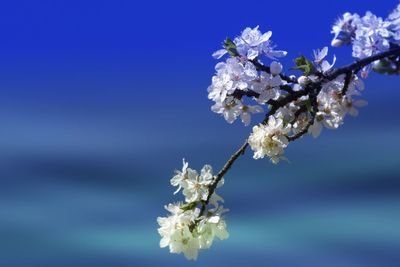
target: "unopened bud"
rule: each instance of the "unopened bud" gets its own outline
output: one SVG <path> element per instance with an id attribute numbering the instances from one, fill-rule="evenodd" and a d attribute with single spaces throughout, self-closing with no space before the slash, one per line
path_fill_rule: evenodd
<path id="1" fill-rule="evenodd" d="M 338 47 L 342 45 L 343 43 L 343 41 L 335 38 L 335 40 L 334 38 L 331 42 L 331 46 L 336 47 Z"/>
<path id="2" fill-rule="evenodd" d="M 276 75 L 280 74 L 283 68 L 282 64 L 278 63 L 280 62 L 273 61 L 270 65 L 270 71 L 272 75 Z"/>
<path id="3" fill-rule="evenodd" d="M 299 85 L 303 86 L 303 87 L 310 83 L 310 79 L 306 76 L 300 76 L 298 79 L 298 81 Z"/>

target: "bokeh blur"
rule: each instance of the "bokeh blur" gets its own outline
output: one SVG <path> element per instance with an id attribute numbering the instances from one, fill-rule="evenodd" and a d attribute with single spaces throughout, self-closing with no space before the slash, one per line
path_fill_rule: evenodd
<path id="1" fill-rule="evenodd" d="M 400 266 L 400 110 L 400 77 L 372 75 L 366 82 L 365 98 L 370 104 L 362 109 L 358 118 L 347 118 L 345 124 L 336 131 L 325 130 L 319 139 L 304 138 L 288 147 L 287 154 L 290 161 L 275 166 L 264 160 L 253 161 L 249 152 L 239 160 L 226 178 L 226 185 L 219 191 L 231 212 L 226 216 L 231 237 L 223 242 L 216 242 L 211 249 L 202 253 L 196 262 L 187 262 L 183 255 L 170 255 L 168 249 L 159 249 L 156 216 L 166 215 L 163 205 L 178 199 L 169 183 L 173 170 L 180 168 L 183 156 L 196 169 L 207 163 L 218 169 L 251 131 L 239 122 L 230 125 L 212 111 L 206 93 L 216 62 L 211 56 L 227 35 L 233 37 L 246 27 L 259 25 L 262 31 L 273 30 L 272 40 L 290 53 L 283 62 L 286 69 L 292 66 L 292 59 L 302 53 L 310 56 L 313 50 L 330 44 L 330 26 L 341 13 L 348 11 L 362 13 L 369 10 L 384 17 L 397 5 L 397 1 L 356 0 L 352 1 L 240 1 L 2 1 L 0 8 L 0 267 L 95 267 L 200 266 L 269 266 L 273 267 L 312 266 Z M 352 61 L 350 48 L 332 48 L 331 52 L 338 56 L 338 66 Z M 261 120 L 261 116 L 254 116 L 254 121 Z"/>

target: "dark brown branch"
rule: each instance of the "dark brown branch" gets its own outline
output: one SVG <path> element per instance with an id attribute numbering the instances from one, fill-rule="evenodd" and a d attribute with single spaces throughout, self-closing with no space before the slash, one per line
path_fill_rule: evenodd
<path id="1" fill-rule="evenodd" d="M 353 76 L 353 71 L 349 71 L 348 73 L 347 71 L 344 81 L 343 89 L 342 87 L 341 93 L 343 96 L 346 95 L 348 89 L 352 78 Z"/>
<path id="2" fill-rule="evenodd" d="M 292 136 L 289 136 L 288 139 L 291 142 L 296 140 L 301 137 L 305 134 L 308 133 L 309 128 L 313 125 L 316 117 L 316 113 L 318 112 L 318 106 L 317 95 L 322 88 L 322 86 L 321 85 L 317 85 L 312 89 L 314 89 L 312 94 L 310 94 L 311 108 L 311 113 L 310 111 L 311 116 L 310 120 L 309 120 L 304 128 L 299 132 Z"/>
<path id="3" fill-rule="evenodd" d="M 331 73 L 325 76 L 327 80 L 333 80 L 339 76 L 339 75 L 344 74 L 351 72 L 357 73 L 359 70 L 375 61 L 389 57 L 394 56 L 400 56 L 400 47 L 398 47 L 366 58 L 365 58 L 343 67 L 335 70 Z"/>
<path id="4" fill-rule="evenodd" d="M 236 89 L 232 94 L 233 97 L 239 99 L 240 99 L 244 96 L 250 97 L 254 97 L 258 98 L 260 94 L 254 91 L 250 90 L 242 90 Z"/>
<path id="5" fill-rule="evenodd" d="M 249 89 L 245 90 L 236 89 L 230 96 L 232 96 L 235 98 L 240 99 L 244 96 L 251 97 L 259 98 L 260 94 L 254 91 Z M 282 85 L 281 87 L 280 85 L 280 90 L 282 90 L 290 94 L 294 94 L 295 92 L 290 86 L 286 85 Z M 267 104 L 272 104 L 274 100 L 270 100 L 272 101 L 268 101 Z"/>
<path id="6" fill-rule="evenodd" d="M 210 199 L 219 183 L 227 171 L 231 168 L 233 164 L 240 155 L 243 155 L 248 145 L 247 138 L 244 143 L 242 145 L 229 159 L 225 164 L 218 174 L 215 176 L 213 181 L 209 188 L 208 195 L 207 199 L 206 200 L 202 202 L 202 205 L 199 217 L 203 215 L 204 211 L 210 200 Z"/>
<path id="7" fill-rule="evenodd" d="M 262 123 L 265 124 L 269 121 L 268 120 L 269 116 L 273 115 L 279 108 L 283 107 L 292 102 L 299 99 L 300 97 L 305 96 L 309 94 L 309 89 L 306 88 L 306 89 L 298 91 L 294 91 L 293 93 L 286 96 L 280 99 L 276 100 L 271 100 L 270 103 L 271 107 L 269 112 L 265 117 L 265 118 Z"/>
<path id="8" fill-rule="evenodd" d="M 315 118 L 315 113 L 313 112 L 311 117 L 309 121 L 308 121 L 306 126 L 299 132 L 294 135 L 290 136 L 287 137 L 290 142 L 294 141 L 298 139 L 304 135 L 304 134 L 308 133 L 309 128 L 313 125 Z"/>

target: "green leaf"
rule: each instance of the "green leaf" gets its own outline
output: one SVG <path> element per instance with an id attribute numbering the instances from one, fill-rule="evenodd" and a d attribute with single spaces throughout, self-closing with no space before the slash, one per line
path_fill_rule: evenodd
<path id="1" fill-rule="evenodd" d="M 181 206 L 180 208 L 184 211 L 192 210 L 197 206 L 197 202 L 189 202 L 191 203 L 187 203 Z"/>
<path id="2" fill-rule="evenodd" d="M 235 57 L 239 55 L 237 51 L 237 48 L 235 44 L 230 38 L 226 38 L 224 41 L 223 45 L 224 47 L 227 51 L 232 57 Z"/>
<path id="3" fill-rule="evenodd" d="M 294 62 L 296 66 L 290 69 L 295 70 L 299 70 L 303 72 L 305 76 L 307 76 L 315 72 L 316 71 L 314 66 L 312 62 L 302 55 L 301 56 L 295 59 Z"/>

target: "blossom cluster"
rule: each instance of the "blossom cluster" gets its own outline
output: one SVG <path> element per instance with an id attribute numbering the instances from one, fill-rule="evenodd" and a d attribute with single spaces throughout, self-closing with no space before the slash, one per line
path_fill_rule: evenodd
<path id="1" fill-rule="evenodd" d="M 216 75 L 212 77 L 212 83 L 208 89 L 208 97 L 216 103 L 211 108 L 212 112 L 222 114 L 228 123 L 232 123 L 239 117 L 246 126 L 250 124 L 251 120 L 251 114 L 264 112 L 262 106 L 272 99 L 278 99 L 281 95 L 280 86 L 286 84 L 279 75 L 283 67 L 278 61 L 272 61 L 270 64 L 270 72 L 268 73 L 261 71 L 256 66 L 261 56 L 265 56 L 274 60 L 279 57 L 286 56 L 286 51 L 276 50 L 270 39 L 272 31 L 262 34 L 258 27 L 252 28 L 246 28 L 241 34 L 232 41 L 227 39 L 224 44 L 225 48 L 217 51 L 212 55 L 216 58 L 220 58 L 228 53 L 235 56 L 226 59 L 224 62 L 219 62 L 216 66 Z M 257 105 L 250 105 L 243 100 L 242 96 L 248 94 L 254 95 Z"/>
<path id="2" fill-rule="evenodd" d="M 224 201 L 220 196 L 214 193 L 209 197 L 209 189 L 215 181 L 212 172 L 212 167 L 206 164 L 201 170 L 200 174 L 195 170 L 188 167 L 188 163 L 183 160 L 183 167 L 181 171 L 177 171 L 171 180 L 171 185 L 178 187 L 174 194 L 178 193 L 181 189 L 185 199 L 185 203 L 180 202 L 167 205 L 165 208 L 170 214 L 166 217 L 158 217 L 157 221 L 160 227 L 158 231 L 161 236 L 160 247 L 169 247 L 170 253 L 183 253 L 187 259 L 197 259 L 199 249 L 206 249 L 210 247 L 216 237 L 222 240 L 228 238 L 228 234 L 225 221 L 222 215 L 227 211 L 219 204 Z M 202 211 L 198 206 L 207 204 L 209 203 L 212 207 Z M 219 187 L 223 185 L 223 179 L 221 179 L 215 187 Z"/>
<path id="3" fill-rule="evenodd" d="M 278 109 L 261 123 L 253 127 L 253 131 L 248 140 L 250 146 L 254 152 L 253 158 L 257 159 L 268 156 L 273 163 L 278 163 L 281 159 L 285 159 L 284 150 L 288 145 L 292 136 L 305 132 L 317 137 L 323 128 L 336 129 L 341 125 L 346 114 L 357 115 L 355 107 L 365 105 L 364 101 L 354 101 L 352 96 L 359 95 L 361 90 L 351 89 L 362 83 L 356 75 L 350 76 L 350 81 L 345 91 L 345 78 L 343 74 L 332 81 L 325 81 L 320 78 L 331 71 L 336 61 L 336 57 L 330 62 L 326 59 L 328 55 L 328 47 L 314 50 L 313 54 L 314 58 L 309 60 L 302 56 L 296 60 L 296 69 L 302 71 L 304 75 L 297 78 L 293 76 L 287 77 L 282 72 L 284 66 L 275 59 L 287 55 L 285 51 L 276 50 L 270 39 L 272 32 L 262 33 L 258 27 L 246 29 L 232 41 L 228 38 L 224 43 L 224 48 L 215 52 L 213 56 L 218 59 L 227 54 L 231 55 L 224 61 L 216 64 L 216 73 L 212 78 L 212 83 L 208 89 L 208 98 L 215 102 L 212 106 L 211 110 L 222 115 L 228 123 L 232 123 L 239 117 L 246 126 L 251 123 L 251 114 L 264 112 L 263 106 L 272 105 L 295 91 L 305 90 L 312 83 L 322 83 L 322 88 L 314 99 L 310 99 L 309 93 L 300 97 Z M 273 60 L 267 68 L 261 61 L 262 56 Z"/>
<path id="4" fill-rule="evenodd" d="M 331 29 L 334 36 L 332 43 L 333 46 L 340 46 L 344 44 L 352 45 L 352 53 L 353 57 L 360 59 L 368 57 L 387 50 L 393 47 L 398 47 L 400 44 L 400 3 L 396 9 L 391 12 L 386 19 L 379 17 L 368 11 L 364 16 L 361 16 L 356 13 L 352 14 L 347 12 L 338 19 Z M 378 72 L 387 73 L 398 73 L 399 71 L 398 61 L 396 61 L 385 59 L 373 63 L 373 64 L 363 69 L 362 75 L 366 76 L 372 67 Z"/>
<path id="5" fill-rule="evenodd" d="M 320 82 L 322 86 L 314 100 L 307 94 L 281 107 L 262 122 L 255 126 L 248 140 L 249 145 L 254 152 L 253 157 L 256 159 L 269 157 L 273 163 L 278 163 L 281 159 L 285 159 L 284 150 L 288 145 L 291 137 L 306 131 L 317 138 L 323 128 L 336 129 L 341 125 L 346 114 L 357 115 L 356 107 L 365 105 L 365 101 L 353 100 L 354 96 L 359 95 L 362 90 L 362 82 L 356 75 L 352 75 L 345 91 L 345 76 L 342 75 L 331 81 L 325 81 L 320 78 L 331 71 L 336 61 L 335 55 L 330 63 L 327 59 L 328 53 L 328 46 L 313 51 L 313 59 L 309 60 L 302 56 L 296 60 L 296 69 L 302 71 L 304 75 L 297 78 L 293 76 L 284 76 L 282 72 L 283 66 L 275 58 L 287 55 L 285 51 L 276 50 L 270 39 L 272 32 L 262 33 L 258 27 L 252 28 L 247 28 L 237 37 L 233 41 L 225 40 L 223 49 L 217 51 L 212 55 L 218 59 L 227 54 L 231 56 L 216 65 L 216 74 L 212 78 L 212 83 L 208 89 L 208 97 L 215 102 L 211 110 L 222 115 L 228 123 L 232 123 L 239 117 L 246 126 L 251 123 L 251 114 L 264 112 L 263 106 L 275 103 L 285 97 L 292 92 L 304 90 L 311 84 Z M 353 32 L 352 23 L 354 19 L 351 15 L 345 13 L 345 20 L 338 22 L 334 29 L 338 33 L 338 28 Z M 262 56 L 273 59 L 268 68 L 264 67 L 260 60 Z M 337 34 L 336 41 L 344 34 Z M 255 104 L 248 104 L 253 100 Z M 360 26 L 357 31 L 361 30 Z"/>

